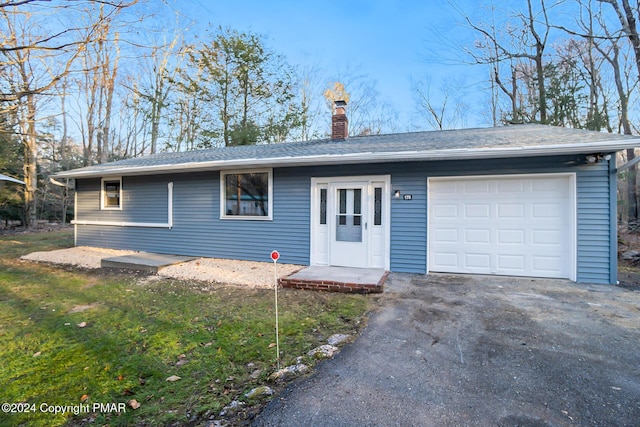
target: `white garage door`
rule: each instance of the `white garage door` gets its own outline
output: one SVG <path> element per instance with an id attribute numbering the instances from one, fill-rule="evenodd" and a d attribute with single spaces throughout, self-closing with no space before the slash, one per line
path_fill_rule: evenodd
<path id="1" fill-rule="evenodd" d="M 429 271 L 440 272 L 508 275 L 575 279 L 575 174 L 553 174 L 549 175 L 512 175 L 504 176 L 452 178 L 433 178 L 428 181 L 429 192 L 428 263 Z"/>

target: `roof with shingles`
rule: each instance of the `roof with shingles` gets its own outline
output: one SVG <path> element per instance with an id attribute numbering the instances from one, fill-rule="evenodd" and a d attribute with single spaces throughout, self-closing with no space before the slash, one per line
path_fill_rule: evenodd
<path id="1" fill-rule="evenodd" d="M 326 139 L 311 141 L 216 148 L 184 152 L 166 152 L 58 173 L 57 176 L 73 178 L 124 175 L 137 175 L 253 167 L 276 167 L 423 160 L 442 160 L 484 158 L 499 158 L 606 152 L 612 152 L 640 145 L 640 137 L 550 126 L 529 124 L 502 127 L 404 133 L 350 137 L 343 140 Z"/>

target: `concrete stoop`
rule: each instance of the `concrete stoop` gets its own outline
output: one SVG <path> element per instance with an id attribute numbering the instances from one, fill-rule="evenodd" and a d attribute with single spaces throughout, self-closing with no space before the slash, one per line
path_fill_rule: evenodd
<path id="1" fill-rule="evenodd" d="M 368 269 L 344 267 L 312 266 L 301 270 L 291 275 L 279 279 L 279 284 L 284 288 L 292 288 L 308 290 L 324 291 L 346 293 L 358 293 L 362 294 L 377 293 L 382 293 L 384 289 L 384 283 L 388 276 L 389 272 L 382 269 Z"/>
<path id="2" fill-rule="evenodd" d="M 197 259 L 200 257 L 193 257 L 173 255 L 150 253 L 141 252 L 135 254 L 101 259 L 101 268 L 111 268 L 151 272 L 156 273 L 163 268 L 177 264 Z"/>

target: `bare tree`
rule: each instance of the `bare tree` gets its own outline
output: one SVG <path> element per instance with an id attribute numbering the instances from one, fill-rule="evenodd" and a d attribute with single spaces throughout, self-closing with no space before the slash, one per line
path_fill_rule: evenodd
<path id="1" fill-rule="evenodd" d="M 467 108 L 463 101 L 464 92 L 462 83 L 449 80 L 444 82 L 439 91 L 439 97 L 434 98 L 431 89 L 431 79 L 427 78 L 419 81 L 412 81 L 412 90 L 417 112 L 419 119 L 424 119 L 434 129 L 442 130 L 463 127 L 465 123 L 465 116 Z"/>
<path id="2" fill-rule="evenodd" d="M 112 142 L 110 129 L 114 95 L 119 59 L 119 35 L 113 31 L 114 27 L 114 19 L 118 13 L 111 15 L 107 20 L 107 12 L 104 5 L 98 4 L 94 13 L 98 15 L 100 24 L 96 30 L 96 40 L 88 46 L 82 56 L 83 65 L 85 70 L 81 78 L 75 82 L 84 94 L 80 111 L 86 102 L 85 110 L 83 140 L 85 151 L 85 162 L 88 166 L 95 160 L 99 163 L 106 163 L 108 159 L 109 149 Z"/>
<path id="3" fill-rule="evenodd" d="M 640 4 L 636 1 L 635 7 L 627 0 L 598 0 L 599 2 L 609 4 L 615 12 L 620 24 L 621 30 L 630 43 L 634 52 L 636 66 L 639 76 L 640 74 L 640 35 L 637 28 L 637 20 L 640 19 Z"/>
<path id="4" fill-rule="evenodd" d="M 24 180 L 26 184 L 24 194 L 26 225 L 30 227 L 35 225 L 37 217 L 37 169 L 38 159 L 36 122 L 38 118 L 39 99 L 53 96 L 49 92 L 61 81 L 69 75 L 78 58 L 94 40 L 98 31 L 110 17 L 110 13 L 91 19 L 88 25 L 63 29 L 53 35 L 46 31 L 40 13 L 54 11 L 73 11 L 78 14 L 84 13 L 85 2 L 67 1 L 52 5 L 48 2 L 30 1 L 15 1 L 8 3 L 4 3 L 0 9 L 2 29 L 0 33 L 0 52 L 3 58 L 0 64 L 0 101 L 3 111 L 14 110 L 19 118 L 17 125 L 22 142 L 24 154 Z M 114 2 L 108 4 L 112 12 L 134 3 Z"/>
<path id="5" fill-rule="evenodd" d="M 347 113 L 349 120 L 349 133 L 354 136 L 363 135 L 378 134 L 397 130 L 397 115 L 394 107 L 388 102 L 380 100 L 376 81 L 369 78 L 365 75 L 358 74 L 347 71 L 336 76 L 332 81 L 325 92 L 326 105 L 332 112 L 334 107 L 333 100 L 342 99 L 348 102 Z M 326 120 L 330 119 L 329 115 L 325 115 L 325 128 L 328 132 L 331 128 Z M 345 93 L 340 93 L 341 89 Z"/>
<path id="6" fill-rule="evenodd" d="M 0 102 L 4 103 L 17 101 L 30 94 L 42 94 L 50 90 L 62 79 L 69 74 L 73 65 L 78 57 L 95 37 L 95 31 L 101 24 L 100 20 L 83 27 L 69 27 L 52 34 L 41 27 L 34 31 L 19 38 L 11 31 L 16 29 L 16 23 L 20 21 L 30 22 L 33 26 L 34 17 L 44 9 L 53 9 L 58 13 L 70 10 L 77 11 L 82 10 L 83 4 L 91 4 L 91 0 L 81 1 L 68 0 L 52 5 L 45 0 L 7 1 L 0 5 L 0 12 L 3 16 L 6 26 L 5 31 L 0 32 L 0 53 L 4 55 L 5 61 L 0 62 L 0 69 L 14 65 L 18 55 L 24 57 L 28 54 L 32 58 L 45 59 L 48 63 L 53 56 L 60 61 L 53 74 L 47 79 L 40 79 L 37 83 L 33 82 L 29 87 L 20 89 L 4 90 L 0 93 Z M 112 1 L 100 1 L 104 5 L 109 5 L 113 11 L 122 9 L 135 4 L 139 0 L 132 0 L 128 2 L 116 0 Z"/>
<path id="7" fill-rule="evenodd" d="M 640 19 L 640 5 L 637 1 L 635 7 L 630 4 L 629 0 L 597 0 L 601 3 L 606 3 L 610 5 L 615 13 L 620 24 L 620 33 L 628 40 L 634 53 L 634 57 L 637 71 L 636 81 L 640 75 L 640 35 L 637 28 L 637 20 Z M 619 50 L 615 37 L 610 33 L 606 35 L 611 41 L 611 47 L 613 55 L 608 60 L 614 66 L 614 70 L 616 77 L 616 86 L 619 92 L 621 107 L 624 103 L 624 109 L 621 108 L 621 120 L 624 134 L 632 134 L 631 124 L 628 117 L 628 98 L 621 87 L 620 67 L 613 64 L 618 64 Z M 627 185 L 628 208 L 629 224 L 634 223 L 638 221 L 639 216 L 637 194 L 637 169 L 634 167 L 629 170 Z M 627 160 L 629 161 L 635 158 L 635 153 L 634 149 L 627 149 Z"/>
<path id="8" fill-rule="evenodd" d="M 136 82 L 128 88 L 136 94 L 136 101 L 134 109 L 135 114 L 142 113 L 145 121 L 149 122 L 149 153 L 154 155 L 158 150 L 158 140 L 160 136 L 161 125 L 169 99 L 170 93 L 174 87 L 178 69 L 170 63 L 176 59 L 179 43 L 182 36 L 177 31 L 170 42 L 165 41 L 160 45 L 152 47 L 149 55 L 144 57 L 142 68 L 144 78 L 140 84 Z"/>
<path id="9" fill-rule="evenodd" d="M 37 112 L 37 95 L 51 89 L 63 76 L 67 75 L 74 61 L 81 51 L 82 43 L 88 42 L 89 36 L 85 35 L 81 42 L 72 45 L 77 49 L 65 58 L 61 72 L 50 78 L 47 74 L 47 70 L 39 65 L 43 62 L 51 61 L 55 55 L 65 51 L 66 45 L 46 47 L 44 42 L 51 39 L 40 36 L 42 29 L 33 18 L 31 12 L 18 10 L 16 5 L 11 8 L 4 6 L 0 11 L 2 16 L 4 29 L 0 43 L 3 47 L 1 52 L 4 59 L 0 64 L 0 77 L 2 81 L 3 92 L 0 96 L 3 111 L 12 110 L 17 112 L 18 121 L 17 125 L 23 148 L 24 164 L 23 168 L 25 187 L 24 191 L 25 221 L 28 227 L 35 226 L 37 217 L 37 132 L 36 128 Z"/>
<path id="10" fill-rule="evenodd" d="M 535 89 L 534 109 L 530 115 L 533 119 L 542 123 L 547 123 L 547 103 L 544 71 L 545 57 L 551 26 L 549 18 L 549 13 L 558 3 L 548 6 L 544 0 L 539 0 L 539 8 L 535 10 L 532 0 L 527 0 L 526 12 L 519 11 L 514 14 L 520 25 L 512 26 L 507 25 L 504 31 L 498 31 L 495 21 L 489 26 L 473 22 L 467 15 L 465 19 L 470 27 L 481 34 L 485 41 L 480 43 L 487 47 L 483 51 L 468 51 L 478 64 L 493 64 L 493 77 L 495 82 L 505 94 L 511 98 L 512 110 L 514 116 L 518 109 L 515 104 L 518 96 L 516 83 L 512 80 L 511 87 L 501 81 L 497 65 L 506 61 L 511 62 L 510 73 L 512 79 L 520 75 L 529 79 L 529 86 Z M 523 61 L 531 61 L 533 74 L 528 73 L 529 68 Z"/>
<path id="11" fill-rule="evenodd" d="M 293 138 L 305 141 L 320 137 L 324 133 L 322 129 L 319 129 L 319 123 L 322 117 L 325 113 L 324 103 L 320 96 L 324 82 L 324 78 L 321 73 L 318 65 L 309 65 L 311 66 L 302 67 L 299 71 L 300 80 L 298 84 L 298 93 L 301 116 L 301 123 L 299 135 Z"/>

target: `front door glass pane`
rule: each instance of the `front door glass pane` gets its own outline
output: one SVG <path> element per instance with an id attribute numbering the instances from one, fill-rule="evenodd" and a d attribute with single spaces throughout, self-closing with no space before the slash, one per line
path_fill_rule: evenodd
<path id="1" fill-rule="evenodd" d="M 327 221 L 327 189 L 320 189 L 320 224 L 322 225 L 326 225 Z"/>
<path id="2" fill-rule="evenodd" d="M 377 186 L 374 190 L 374 225 L 378 226 L 382 224 L 382 188 Z"/>
<path id="3" fill-rule="evenodd" d="M 338 189 L 338 204 L 339 211 L 336 222 L 336 240 L 344 242 L 362 242 L 362 189 Z"/>

